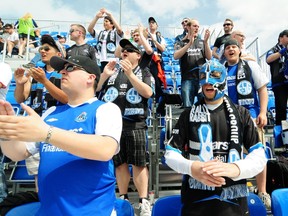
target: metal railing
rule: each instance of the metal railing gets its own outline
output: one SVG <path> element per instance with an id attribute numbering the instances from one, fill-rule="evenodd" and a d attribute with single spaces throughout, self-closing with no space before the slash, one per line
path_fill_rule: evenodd
<path id="1" fill-rule="evenodd" d="M 29 59 L 29 45 L 32 43 L 37 42 L 41 39 L 39 38 L 38 40 L 34 41 L 30 41 L 30 34 L 33 29 L 34 32 L 37 28 L 38 29 L 41 31 L 41 29 L 45 29 L 54 28 L 55 30 L 55 27 L 58 28 L 58 32 L 59 32 L 60 26 L 58 25 L 50 25 L 52 26 L 48 26 L 31 28 L 28 29 L 27 42 L 26 47 L 25 60 L 28 61 Z"/>
<path id="2" fill-rule="evenodd" d="M 2 53 L 2 62 L 4 62 L 6 57 L 7 41 L 7 39 L 4 39 L 4 43 Z"/>

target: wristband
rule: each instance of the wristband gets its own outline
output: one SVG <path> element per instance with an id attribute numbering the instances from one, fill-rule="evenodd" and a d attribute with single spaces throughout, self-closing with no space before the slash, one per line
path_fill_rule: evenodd
<path id="1" fill-rule="evenodd" d="M 283 48 L 278 52 L 283 56 L 287 50 L 287 48 L 285 47 Z"/>
<path id="2" fill-rule="evenodd" d="M 49 126 L 48 132 L 46 138 L 44 142 L 47 143 L 49 143 L 52 135 L 53 130 L 53 126 Z"/>

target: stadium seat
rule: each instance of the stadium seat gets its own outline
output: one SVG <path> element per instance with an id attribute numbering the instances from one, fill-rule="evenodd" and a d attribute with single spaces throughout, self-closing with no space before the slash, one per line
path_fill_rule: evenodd
<path id="1" fill-rule="evenodd" d="M 180 216 L 181 214 L 181 207 L 182 205 L 181 200 L 181 196 L 179 195 L 172 195 L 170 196 L 162 197 L 157 200 L 154 205 L 152 209 L 152 216 Z"/>
<path id="2" fill-rule="evenodd" d="M 176 73 L 179 72 L 177 73 L 181 72 L 180 65 L 178 64 L 174 64 L 173 67 L 175 73 Z"/>
<path id="3" fill-rule="evenodd" d="M 131 205 L 129 201 L 120 199 L 121 198 L 117 198 L 115 202 L 115 207 L 117 214 L 117 216 L 134 216 L 134 209 L 132 205 Z"/>
<path id="4" fill-rule="evenodd" d="M 45 30 L 41 30 L 40 34 L 41 36 L 51 33 L 49 31 Z"/>
<path id="5" fill-rule="evenodd" d="M 271 208 L 273 216 L 287 216 L 288 214 L 288 188 L 280 188 L 282 189 L 277 189 L 272 192 L 271 201 Z"/>
<path id="6" fill-rule="evenodd" d="M 266 216 L 267 214 L 267 212 L 264 204 L 258 195 L 257 195 L 253 193 L 249 192 L 249 195 L 247 199 L 249 211 L 250 216 Z"/>
<path id="7" fill-rule="evenodd" d="M 169 64 L 170 62 L 170 58 L 168 56 L 164 56 L 163 55 L 162 60 L 164 64 L 165 66 L 165 64 Z"/>
<path id="8" fill-rule="evenodd" d="M 275 125 L 273 129 L 273 136 L 275 140 L 275 143 L 274 148 L 279 148 L 283 146 L 282 135 L 281 137 L 282 130 L 282 126 L 280 125 Z"/>
<path id="9" fill-rule="evenodd" d="M 87 41 L 87 45 L 88 44 L 91 46 L 95 46 L 97 44 L 97 40 L 94 38 L 95 39 L 91 39 Z"/>
<path id="10" fill-rule="evenodd" d="M 21 216 L 19 215 L 26 216 L 35 216 L 37 212 L 40 207 L 40 202 L 31 202 L 33 203 L 24 204 L 16 207 L 10 210 L 6 215 L 7 216 Z"/>
<path id="11" fill-rule="evenodd" d="M 172 74 L 166 73 L 165 74 L 167 86 L 172 86 L 173 87 L 174 86 L 173 77 L 170 75 Z"/>
<path id="12" fill-rule="evenodd" d="M 34 184 L 35 182 L 34 176 L 28 174 L 26 166 L 25 160 L 23 160 L 21 161 L 15 162 L 10 176 L 8 180 L 8 182 L 12 183 L 12 187 L 13 193 L 17 193 L 19 190 L 20 184 Z"/>
<path id="13" fill-rule="evenodd" d="M 167 73 L 172 73 L 172 66 L 167 64 L 165 64 L 164 67 L 164 72 Z"/>
<path id="14" fill-rule="evenodd" d="M 14 208 L 9 211 L 6 215 L 7 216 L 17 216 L 21 215 L 26 216 L 32 216 L 36 215 L 37 212 L 40 207 L 40 202 L 32 202 L 34 203 L 25 204 Z M 115 211 L 116 209 L 117 216 L 134 216 L 134 209 L 132 205 L 127 200 L 123 200 L 118 198 L 115 202 Z"/>

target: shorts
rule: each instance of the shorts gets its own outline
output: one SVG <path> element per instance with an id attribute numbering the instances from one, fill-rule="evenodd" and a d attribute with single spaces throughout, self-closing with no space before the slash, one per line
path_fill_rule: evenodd
<path id="1" fill-rule="evenodd" d="M 120 142 L 120 152 L 116 155 L 113 158 L 114 163 L 115 167 L 125 163 L 130 164 L 137 166 L 146 166 L 146 129 L 136 129 L 138 130 L 126 131 L 122 131 Z"/>
<path id="2" fill-rule="evenodd" d="M 26 34 L 23 33 L 19 34 L 19 39 L 20 39 L 23 38 L 21 39 L 28 38 L 28 35 Z M 31 36 L 30 34 L 30 41 L 34 41 L 35 40 L 35 36 Z"/>

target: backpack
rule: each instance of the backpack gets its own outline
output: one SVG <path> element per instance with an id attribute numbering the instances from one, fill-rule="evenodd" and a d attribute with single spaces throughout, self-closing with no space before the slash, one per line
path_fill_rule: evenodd
<path id="1" fill-rule="evenodd" d="M 25 192 L 21 192 L 14 194 L 9 194 L 0 204 L 0 214 L 1 216 L 5 216 L 9 211 L 15 207 L 28 203 L 35 202 L 39 202 L 38 193 L 34 191 L 27 191 Z"/>
<path id="2" fill-rule="evenodd" d="M 280 156 L 274 160 L 268 160 L 267 165 L 267 174 L 266 181 L 267 179 L 266 187 L 267 193 L 271 194 L 275 189 L 282 188 L 287 188 L 288 186 L 288 161 L 284 156 Z"/>

